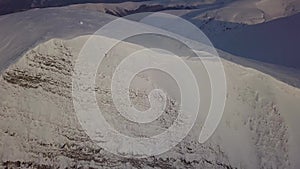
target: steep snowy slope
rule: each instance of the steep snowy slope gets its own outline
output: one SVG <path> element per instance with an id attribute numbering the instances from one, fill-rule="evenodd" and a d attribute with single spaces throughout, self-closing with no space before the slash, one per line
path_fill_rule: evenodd
<path id="1" fill-rule="evenodd" d="M 128 168 L 134 167 L 139 168 L 151 167 L 166 168 L 260 168 L 298 168 L 300 151 L 299 143 L 300 137 L 298 130 L 300 116 L 299 112 L 300 90 L 278 81 L 271 77 L 260 72 L 223 60 L 228 84 L 228 92 L 225 111 L 221 124 L 211 139 L 204 144 L 198 144 L 197 139 L 203 120 L 201 116 L 187 138 L 174 148 L 164 154 L 143 159 L 127 159 L 113 155 L 94 145 L 83 131 L 78 122 L 73 107 L 71 89 L 71 76 L 73 69 L 74 61 L 87 37 L 81 37 L 73 40 L 66 41 L 55 39 L 40 45 L 29 51 L 16 63 L 3 72 L 0 81 L 0 99 L 1 117 L 0 148 L 2 165 L 15 167 L 20 166 L 25 168 L 36 167 L 75 167 L 86 166 L 95 167 Z M 130 135 L 137 136 L 145 132 L 149 134 L 158 131 L 157 127 L 165 128 L 169 126 L 176 115 L 172 106 L 167 109 L 167 113 L 152 125 L 132 124 L 127 121 L 123 121 L 111 102 L 109 87 L 100 82 L 107 78 L 111 78 L 109 74 L 99 73 L 98 77 L 100 81 L 96 88 L 98 103 L 105 111 L 107 120 L 117 129 Z M 156 84 L 159 82 L 154 80 L 136 88 L 133 92 L 137 93 L 133 98 L 137 104 L 143 107 L 147 107 L 145 100 L 146 92 L 152 84 Z M 132 44 L 125 44 L 121 49 L 109 53 L 107 57 L 115 57 L 130 49 L 139 47 Z M 114 65 L 112 60 L 108 59 L 102 70 L 107 71 Z M 187 60 L 188 65 L 196 67 L 200 62 L 191 60 Z M 142 81 L 148 81 L 141 76 Z"/>

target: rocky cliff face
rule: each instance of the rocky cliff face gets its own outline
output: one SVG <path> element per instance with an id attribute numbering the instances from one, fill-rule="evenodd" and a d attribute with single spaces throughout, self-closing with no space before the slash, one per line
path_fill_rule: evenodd
<path id="1" fill-rule="evenodd" d="M 71 91 L 71 76 L 73 72 L 74 62 L 82 45 L 86 41 L 86 36 L 68 41 L 53 39 L 29 51 L 15 64 L 11 66 L 0 77 L 0 152 L 1 166 L 8 168 L 137 168 L 273 168 L 292 168 L 297 167 L 296 160 L 299 154 L 297 143 L 299 138 L 296 134 L 291 119 L 296 118 L 298 110 L 294 103 L 300 102 L 300 91 L 259 72 L 245 68 L 229 62 L 224 61 L 228 82 L 228 93 L 225 112 L 222 122 L 213 137 L 204 144 L 198 143 L 197 138 L 201 128 L 200 121 L 183 141 L 171 150 L 161 155 L 140 159 L 129 159 L 114 155 L 95 145 L 85 133 L 78 121 L 73 107 Z M 106 85 L 99 85 L 96 90 L 99 105 L 110 111 L 106 115 L 107 119 L 116 127 L 122 129 L 121 125 L 124 125 L 129 135 L 140 136 L 140 132 L 134 128 L 143 126 L 133 126 L 125 122 L 120 124 L 118 112 L 112 106 L 109 90 Z M 174 109 L 174 101 L 170 100 L 166 113 L 153 125 L 162 128 L 167 128 L 176 117 L 176 109 Z M 139 90 L 131 91 L 134 102 L 142 107 L 148 107 L 147 92 Z M 109 77 L 98 74 L 99 80 Z M 192 64 L 200 64 L 195 61 L 188 61 Z M 263 83 L 258 83 L 259 79 Z"/>

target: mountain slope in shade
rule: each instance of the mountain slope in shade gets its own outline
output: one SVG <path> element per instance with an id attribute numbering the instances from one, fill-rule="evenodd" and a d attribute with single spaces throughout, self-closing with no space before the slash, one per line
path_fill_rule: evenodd
<path id="1" fill-rule="evenodd" d="M 285 67 L 299 69 L 300 61 L 297 56 L 299 40 L 298 36 L 300 28 L 299 19 L 300 1 L 294 0 L 264 0 L 260 1 L 256 0 L 243 0 L 229 3 L 216 3 L 204 5 L 204 4 L 197 6 L 196 9 L 188 9 L 172 10 L 161 7 L 156 8 L 150 5 L 152 1 L 149 1 L 149 7 L 142 9 L 146 11 L 161 11 L 182 17 L 190 21 L 206 33 L 216 47 L 235 55 L 269 64 L 273 64 Z M 109 10 L 109 13 L 121 16 L 134 13 L 138 11 L 141 12 L 139 7 L 141 3 L 124 3 L 120 9 L 117 4 L 108 5 L 102 4 L 95 5 L 91 4 L 70 6 L 70 8 L 81 9 L 87 9 L 105 11 Z"/>
<path id="2" fill-rule="evenodd" d="M 300 14 L 295 15 L 271 21 L 267 23 L 249 26 L 243 26 L 239 29 L 235 29 L 219 33 L 210 36 L 210 38 L 215 47 L 220 49 L 231 53 L 235 55 L 259 61 L 293 68 L 300 69 L 300 60 L 298 56 L 299 52 L 299 45 L 300 41 L 299 37 L 300 23 Z"/>

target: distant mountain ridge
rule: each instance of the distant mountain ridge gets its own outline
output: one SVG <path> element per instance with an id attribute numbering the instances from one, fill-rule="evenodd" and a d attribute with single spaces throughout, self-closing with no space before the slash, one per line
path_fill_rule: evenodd
<path id="1" fill-rule="evenodd" d="M 0 15 L 3 15 L 11 13 L 23 11 L 36 8 L 58 7 L 72 5 L 95 4 L 102 4 L 106 6 L 108 4 L 116 4 L 120 9 L 124 8 L 122 3 L 136 3 L 137 8 L 132 9 L 128 9 L 128 15 L 137 12 L 155 12 L 164 10 L 183 9 L 194 9 L 204 4 L 213 4 L 220 3 L 225 4 L 225 3 L 237 1 L 238 0 L 21 0 L 23 1 L 15 0 L 0 0 Z M 108 9 L 107 13 L 116 15 L 117 16 L 124 16 L 124 13 L 117 13 Z"/>
<path id="2" fill-rule="evenodd" d="M 21 0 L 23 1 L 17 0 L 0 0 L 0 15 L 2 15 L 17 12 L 26 10 L 34 8 L 54 7 L 69 5 L 73 4 L 90 3 L 116 3 L 127 2 L 128 0 L 62 0 Z M 137 2 L 148 1 L 150 0 L 130 0 L 132 2 Z"/>

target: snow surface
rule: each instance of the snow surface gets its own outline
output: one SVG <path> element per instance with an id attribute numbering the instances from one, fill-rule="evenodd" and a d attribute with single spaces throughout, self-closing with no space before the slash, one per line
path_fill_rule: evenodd
<path id="1" fill-rule="evenodd" d="M 72 10 L 65 8 L 49 8 L 47 9 L 36 9 L 24 12 L 1 16 L 0 19 L 0 33 L 1 31 L 0 46 L 1 53 L 0 62 L 0 71 L 2 71 L 19 58 L 24 52 L 42 42 L 44 42 L 53 38 L 60 38 L 67 39 L 82 35 L 92 34 L 100 28 L 106 23 L 113 20 L 115 17 L 107 14 L 99 13 L 95 11 L 77 10 Z"/>
<path id="2" fill-rule="evenodd" d="M 225 110 L 222 121 L 213 136 L 205 144 L 199 144 L 197 140 L 209 104 L 201 102 L 200 114 L 196 124 L 190 133 L 181 143 L 171 150 L 161 155 L 142 159 L 128 160 L 111 154 L 94 145 L 82 130 L 76 118 L 72 103 L 71 86 L 71 78 L 74 62 L 79 53 L 82 46 L 86 41 L 88 37 L 78 37 L 67 41 L 56 39 L 41 44 L 29 51 L 17 62 L 4 71 L 0 79 L 0 102 L 1 114 L 0 119 L 1 123 L 0 138 L 0 156 L 5 165 L 26 167 L 31 166 L 58 167 L 85 166 L 96 167 L 124 168 L 139 167 L 143 168 L 151 166 L 162 168 L 170 167 L 187 168 L 227 168 L 299 168 L 300 140 L 298 119 L 300 119 L 298 104 L 300 100 L 300 90 L 253 69 L 244 67 L 223 59 L 228 86 L 228 92 Z M 104 61 L 97 76 L 96 96 L 107 120 L 117 129 L 122 132 L 135 137 L 146 136 L 155 134 L 170 126 L 176 115 L 176 107 L 168 107 L 167 113 L 154 122 L 148 125 L 132 123 L 123 119 L 113 105 L 111 100 L 109 79 L 111 79 L 111 72 L 124 54 L 140 47 L 134 44 L 124 43 L 118 50 L 114 50 L 107 54 L 110 59 Z M 135 84 L 133 92 L 133 102 L 139 107 L 144 109 L 148 106 L 147 94 L 153 85 L 160 86 L 163 76 L 153 73 L 150 82 L 146 76 L 138 76 L 140 80 Z M 186 62 L 194 71 L 203 63 L 189 58 Z M 172 89 L 175 84 L 169 83 L 169 91 L 177 91 L 176 88 Z M 201 79 L 204 77 L 196 74 L 196 77 Z M 175 92 L 168 95 L 176 95 Z"/>
<path id="3" fill-rule="evenodd" d="M 152 157 L 147 159 L 133 160 L 124 159 L 110 154 L 94 146 L 79 125 L 72 106 L 71 93 L 71 75 L 74 61 L 87 38 L 78 36 L 92 33 L 114 17 L 95 12 L 80 10 L 71 10 L 64 8 L 54 8 L 52 9 L 38 9 L 0 17 L 1 43 L 0 58 L 2 74 L 0 80 L 0 157 L 3 164 L 14 166 L 31 167 L 65 167 L 80 166 L 126 168 L 135 167 L 157 167 L 164 168 L 168 167 L 217 168 L 299 168 L 300 147 L 299 122 L 300 116 L 299 112 L 300 90 L 277 80 L 270 76 L 248 67 L 240 66 L 244 64 L 254 68 L 258 67 L 276 77 L 288 76 L 293 73 L 286 69 L 284 74 L 275 66 L 247 60 L 220 51 L 220 55 L 229 60 L 223 60 L 228 84 L 228 94 L 224 116 L 220 125 L 211 139 L 206 144 L 199 144 L 196 139 L 203 120 L 203 116 L 199 117 L 199 121 L 188 137 L 171 151 L 156 157 Z M 138 136 L 159 131 L 159 127 L 168 127 L 175 115 L 170 108 L 170 114 L 166 115 L 152 126 L 139 126 L 119 122 L 120 118 L 110 103 L 109 94 L 105 85 L 99 85 L 98 96 L 99 104 L 109 112 L 107 116 L 110 122 L 117 128 L 134 136 Z M 148 85 L 138 88 L 136 103 L 143 107 L 147 106 L 145 94 L 149 89 Z M 110 55 L 119 56 L 130 49 L 138 47 L 133 44 L 125 43 L 122 49 L 114 52 Z M 202 63 L 192 60 L 185 60 L 192 66 L 196 67 Z M 99 80 L 109 78 L 109 75 L 99 75 Z M 161 80 L 157 79 L 150 82 L 157 85 Z M 107 67 L 114 65 L 108 60 Z M 157 130 L 150 130 L 153 126 L 157 126 Z M 135 129 L 141 127 L 146 130 Z"/>

